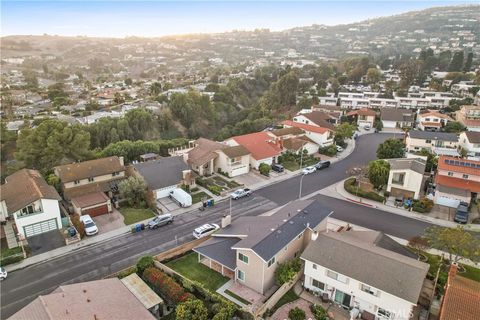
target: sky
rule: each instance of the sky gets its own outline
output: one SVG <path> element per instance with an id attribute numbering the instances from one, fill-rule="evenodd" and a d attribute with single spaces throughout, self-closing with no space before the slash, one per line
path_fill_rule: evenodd
<path id="1" fill-rule="evenodd" d="M 316 24 L 335 25 L 361 21 L 366 19 L 396 14 L 438 6 L 479 3 L 477 1 L 394 1 L 390 0 L 362 1 L 213 1 L 125 1 L 21 1 L 1 0 L 1 36 L 12 35 L 48 35 L 118 37 L 133 36 L 152 37 L 181 34 L 222 32 L 236 30 L 253 30 L 257 28 L 268 28 L 274 32 L 294 27 Z"/>

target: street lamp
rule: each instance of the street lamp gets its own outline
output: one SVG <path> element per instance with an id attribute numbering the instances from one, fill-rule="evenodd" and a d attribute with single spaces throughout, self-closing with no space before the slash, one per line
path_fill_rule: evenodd
<path id="1" fill-rule="evenodd" d="M 300 179 L 299 193 L 299 197 L 298 197 L 300 200 L 302 193 L 302 188 L 303 178 L 305 177 L 305 173 L 304 175 L 303 173 Z"/>

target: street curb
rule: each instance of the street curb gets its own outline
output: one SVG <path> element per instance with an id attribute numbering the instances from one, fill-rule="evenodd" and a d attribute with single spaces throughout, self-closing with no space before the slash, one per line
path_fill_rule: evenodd
<path id="1" fill-rule="evenodd" d="M 377 206 L 370 204 L 361 202 L 361 201 L 356 200 L 348 198 L 344 198 L 347 200 L 350 202 L 351 202 L 361 205 L 373 208 L 378 208 Z"/>

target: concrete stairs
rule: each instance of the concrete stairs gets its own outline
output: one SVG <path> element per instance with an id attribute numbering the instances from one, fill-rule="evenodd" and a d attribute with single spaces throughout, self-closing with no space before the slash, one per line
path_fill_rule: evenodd
<path id="1" fill-rule="evenodd" d="M 15 232 L 13 226 L 13 222 L 9 221 L 7 221 L 6 225 L 3 226 L 8 248 L 15 248 L 19 246 Z"/>

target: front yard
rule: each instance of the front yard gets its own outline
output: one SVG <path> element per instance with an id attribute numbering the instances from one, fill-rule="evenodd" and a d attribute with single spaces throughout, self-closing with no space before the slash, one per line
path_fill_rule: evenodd
<path id="1" fill-rule="evenodd" d="M 200 202 L 204 199 L 211 199 L 211 196 L 210 196 L 206 193 L 203 191 L 198 191 L 200 192 L 191 193 L 192 199 L 192 204 L 194 204 Z"/>
<path id="2" fill-rule="evenodd" d="M 21 247 L 20 247 L 9 249 L 5 245 L 4 247 L 2 243 L 1 257 L 0 262 L 0 266 L 4 266 L 6 265 L 15 263 L 24 260 L 23 255 Z"/>
<path id="3" fill-rule="evenodd" d="M 129 225 L 134 224 L 147 219 L 152 218 L 155 216 L 154 212 L 150 209 L 137 208 L 133 208 L 125 207 L 126 208 L 121 208 L 119 209 L 120 213 L 124 216 L 124 221 L 125 225 Z"/>
<path id="4" fill-rule="evenodd" d="M 295 171 L 299 169 L 300 169 L 300 163 L 302 163 L 302 167 L 305 167 L 313 165 L 317 163 L 318 159 L 313 156 L 309 155 L 304 155 L 302 159 L 300 155 L 299 155 L 288 152 L 278 157 L 278 162 L 284 166 L 284 168 L 290 171 Z"/>
<path id="5" fill-rule="evenodd" d="M 191 252 L 181 257 L 171 261 L 167 262 L 166 265 L 179 273 L 188 279 L 202 283 L 206 288 L 214 292 L 224 284 L 230 280 L 228 277 L 223 276 L 219 273 L 209 268 L 198 261 L 198 256 L 196 252 Z"/>
<path id="6" fill-rule="evenodd" d="M 217 175 L 215 175 L 207 178 L 205 177 L 197 177 L 196 180 L 197 185 L 205 188 L 211 192 L 216 195 L 220 195 L 222 192 L 230 190 L 237 187 L 242 186 L 233 180 L 228 180 L 224 178 Z"/>

